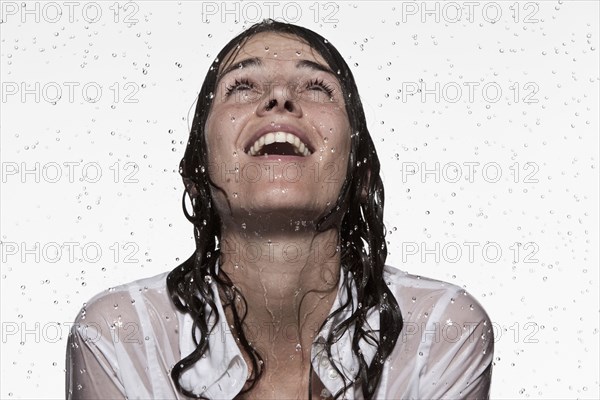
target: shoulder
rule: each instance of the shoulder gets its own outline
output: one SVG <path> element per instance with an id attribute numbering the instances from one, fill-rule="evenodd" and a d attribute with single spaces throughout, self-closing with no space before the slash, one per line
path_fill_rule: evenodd
<path id="1" fill-rule="evenodd" d="M 155 362 L 157 358 L 173 365 L 171 349 L 177 349 L 177 336 L 175 327 L 178 322 L 172 307 L 166 286 L 167 272 L 154 276 L 126 283 L 100 292 L 84 303 L 71 328 L 67 345 L 67 377 L 70 387 L 78 387 L 78 398 L 156 398 L 153 392 L 155 379 L 162 379 L 163 373 L 161 366 Z M 87 374 L 81 374 L 77 371 L 87 371 Z"/>
<path id="2" fill-rule="evenodd" d="M 417 398 L 489 398 L 494 346 L 494 337 L 492 323 L 487 313 L 480 303 L 463 288 L 447 282 L 410 274 L 391 267 L 385 267 L 384 276 L 399 305 L 403 321 L 403 328 L 390 362 L 401 371 L 396 383 L 398 391 L 407 393 L 406 397 Z"/>
<path id="3" fill-rule="evenodd" d="M 394 267 L 386 265 L 384 269 L 384 279 L 398 302 L 404 321 L 417 321 L 424 317 L 431 321 L 432 318 L 438 322 L 452 321 L 464 324 L 483 324 L 491 326 L 490 318 L 483 306 L 466 290 L 457 285 L 439 280 L 411 274 Z"/>
<path id="4" fill-rule="evenodd" d="M 139 314 L 142 309 L 168 307 L 170 302 L 166 286 L 166 279 L 169 272 L 165 272 L 154 276 L 133 281 L 103 290 L 92 297 L 84 303 L 76 317 L 73 328 L 80 331 L 92 328 L 102 330 L 111 329 L 126 322 L 139 323 Z"/>

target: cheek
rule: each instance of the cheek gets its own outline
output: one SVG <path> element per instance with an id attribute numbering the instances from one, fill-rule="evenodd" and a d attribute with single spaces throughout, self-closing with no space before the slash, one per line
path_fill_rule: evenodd
<path id="1" fill-rule="evenodd" d="M 227 130 L 228 126 L 222 122 L 223 120 L 223 116 L 215 113 L 207 123 L 205 129 L 207 150 L 210 159 L 221 158 L 226 155 L 224 152 L 227 146 L 228 142 L 226 139 L 233 133 Z"/>
<path id="2" fill-rule="evenodd" d="M 223 189 L 230 186 L 239 184 L 239 181 L 234 178 L 238 172 L 240 163 L 239 156 L 242 150 L 236 147 L 239 131 L 242 121 L 238 120 L 232 120 L 230 116 L 232 114 L 230 110 L 215 112 L 206 123 L 205 136 L 208 159 L 208 172 L 213 184 Z"/>
<path id="3" fill-rule="evenodd" d="M 215 124 L 214 119 L 207 123 L 205 129 L 205 140 L 207 152 L 207 160 L 208 164 L 207 167 L 210 178 L 213 183 L 218 183 L 220 174 L 220 163 L 223 159 L 227 151 L 224 145 L 223 136 L 223 132 L 217 128 L 217 124 Z"/>
<path id="4" fill-rule="evenodd" d="M 205 129 L 207 140 L 207 144 L 210 150 L 212 145 L 213 148 L 224 147 L 233 148 L 241 131 L 253 114 L 251 110 L 243 110 L 238 107 L 216 107 L 209 116 L 205 125 Z"/>
<path id="5" fill-rule="evenodd" d="M 323 147 L 323 151 L 321 159 L 318 163 L 319 167 L 322 172 L 321 177 L 321 189 L 327 193 L 327 197 L 331 200 L 337 197 L 347 177 L 348 169 L 348 164 L 350 157 L 351 143 L 348 131 L 343 133 L 343 137 L 336 137 L 329 140 L 327 144 Z"/>
<path id="6" fill-rule="evenodd" d="M 338 120 L 332 118 L 330 123 L 323 124 L 322 126 L 324 138 L 322 144 L 324 152 L 323 156 L 325 156 L 329 159 L 341 162 L 347 162 L 351 147 L 351 129 L 346 119 L 340 119 L 338 114 Z"/>

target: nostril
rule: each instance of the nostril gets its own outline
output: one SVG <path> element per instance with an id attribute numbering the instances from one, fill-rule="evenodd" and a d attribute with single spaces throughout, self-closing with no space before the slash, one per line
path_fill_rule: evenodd
<path id="1" fill-rule="evenodd" d="M 277 102 L 277 100 L 275 99 L 271 99 L 267 104 L 267 110 L 269 110 L 276 106 Z"/>
<path id="2" fill-rule="evenodd" d="M 286 99 L 285 106 L 284 104 L 286 110 L 290 112 L 294 111 L 294 107 L 291 101 L 287 100 Z"/>

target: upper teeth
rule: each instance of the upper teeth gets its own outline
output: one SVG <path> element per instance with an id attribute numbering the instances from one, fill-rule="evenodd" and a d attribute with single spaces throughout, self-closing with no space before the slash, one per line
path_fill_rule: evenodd
<path id="1" fill-rule="evenodd" d="M 275 142 L 282 143 L 288 142 L 294 146 L 296 153 L 301 155 L 306 156 L 310 155 L 311 153 L 307 146 L 295 135 L 291 133 L 285 132 L 269 132 L 262 136 L 257 140 L 254 143 L 250 148 L 247 153 L 251 156 L 257 155 L 264 145 L 271 144 Z"/>

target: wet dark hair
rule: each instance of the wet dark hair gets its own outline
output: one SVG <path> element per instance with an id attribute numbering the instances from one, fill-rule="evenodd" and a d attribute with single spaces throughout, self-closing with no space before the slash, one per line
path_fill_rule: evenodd
<path id="1" fill-rule="evenodd" d="M 337 74 L 352 132 L 351 147 L 347 174 L 335 206 L 325 212 L 316 222 L 316 230 L 339 229 L 342 286 L 347 294 L 345 302 L 329 316 L 334 322 L 324 345 L 327 356 L 344 381 L 344 387 L 333 396 L 338 399 L 350 385 L 360 384 L 364 398 L 372 398 L 379 383 L 385 360 L 393 350 L 403 325 L 401 313 L 397 302 L 384 280 L 383 273 L 387 252 L 383 220 L 384 192 L 376 149 L 367 128 L 364 112 L 354 78 L 348 66 L 335 47 L 320 35 L 303 27 L 271 20 L 265 20 L 248 28 L 224 46 L 209 69 L 199 94 L 187 147 L 180 164 L 180 172 L 186 188 L 182 202 L 184 213 L 189 221 L 193 223 L 196 248 L 191 257 L 170 272 L 167 278 L 167 286 L 173 303 L 179 311 L 190 314 L 194 322 L 192 333 L 197 348 L 174 365 L 171 376 L 178 390 L 188 397 L 200 397 L 181 387 L 179 380 L 183 372 L 199 360 L 208 350 L 208 337 L 219 322 L 216 304 L 217 298 L 211 288 L 212 279 L 225 296 L 223 308 L 230 308 L 233 316 L 233 327 L 242 348 L 248 355 L 252 364 L 252 373 L 241 393 L 250 391 L 263 374 L 263 358 L 251 345 L 242 327 L 245 315 L 238 315 L 233 299 L 240 296 L 247 311 L 246 303 L 242 295 L 221 268 L 217 274 L 216 265 L 220 253 L 221 221 L 211 198 L 207 149 L 204 129 L 215 94 L 220 64 L 227 65 L 251 36 L 264 32 L 273 32 L 295 36 L 304 41 L 323 57 L 331 69 Z M 347 330 L 352 330 L 352 351 L 360 363 L 355 376 L 346 376 L 332 355 L 331 347 Z M 380 310 L 379 338 L 367 323 L 367 315 L 374 307 Z M 376 354 L 368 365 L 359 348 L 361 339 L 376 346 Z M 350 316 L 341 322 L 339 317 L 344 310 L 350 310 Z M 190 197 L 192 208 L 191 215 L 186 208 L 186 195 Z M 358 307 L 354 307 L 352 286 L 355 286 Z M 211 327 L 208 322 L 211 315 L 217 318 Z M 201 334 L 198 339 L 195 334 L 198 329 Z"/>

